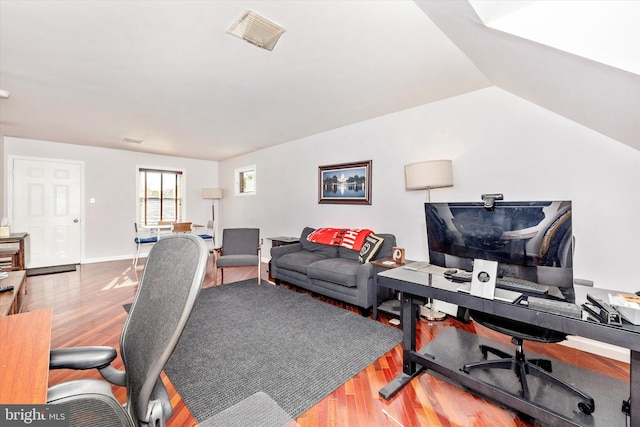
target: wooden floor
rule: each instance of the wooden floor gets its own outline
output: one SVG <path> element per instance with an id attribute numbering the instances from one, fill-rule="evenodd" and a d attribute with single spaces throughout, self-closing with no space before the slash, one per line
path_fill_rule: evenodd
<path id="1" fill-rule="evenodd" d="M 394 426 L 414 427 L 421 426 L 530 426 L 535 425 L 522 420 L 512 412 L 464 391 L 430 374 L 422 374 L 390 400 L 386 401 L 378 396 L 378 391 L 399 373 L 402 367 L 402 351 L 400 344 L 296 419 L 300 426 L 347 426 L 351 427 Z M 28 298 L 27 310 L 49 307 L 53 309 L 52 348 L 86 345 L 108 345 L 118 348 L 119 338 L 126 314 L 121 305 L 132 301 L 144 261 L 142 258 L 137 268 L 133 268 L 128 260 L 83 265 L 75 272 L 29 277 L 27 281 Z M 593 355 L 559 345 L 543 345 L 529 344 L 527 350 L 575 364 L 628 382 L 629 374 L 628 364 Z M 419 321 L 417 333 L 419 346 L 426 344 L 444 328 L 454 326 L 508 344 L 508 338 L 489 330 L 449 319 L 442 322 L 428 322 L 424 319 Z M 175 413 L 168 426 L 194 426 L 196 422 L 167 378 L 163 376 L 168 387 Z M 50 373 L 50 385 L 70 379 L 92 377 L 99 378 L 97 372 L 57 370 Z M 256 268 L 235 268 L 225 271 L 225 284 L 257 276 Z M 358 309 L 319 296 L 318 299 L 354 312 Z M 204 287 L 212 286 L 213 266 L 209 263 Z M 113 386 L 119 400 L 124 401 L 124 388 Z M 262 278 L 266 279 L 266 266 L 262 270 Z M 389 319 L 383 316 L 381 321 L 387 324 Z M 122 368 L 119 356 L 116 365 Z"/>

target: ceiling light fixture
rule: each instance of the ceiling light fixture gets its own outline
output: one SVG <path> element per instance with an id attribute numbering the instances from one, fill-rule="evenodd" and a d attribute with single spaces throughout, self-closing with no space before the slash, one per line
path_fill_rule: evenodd
<path id="1" fill-rule="evenodd" d="M 135 144 L 141 144 L 145 141 L 143 140 L 141 140 L 130 138 L 125 138 L 124 137 L 123 142 Z"/>
<path id="2" fill-rule="evenodd" d="M 278 25 L 257 14 L 252 11 L 248 10 L 226 31 L 226 33 L 244 40 L 256 46 L 269 51 L 272 51 L 280 37 L 286 30 Z"/>
<path id="3" fill-rule="evenodd" d="M 11 93 L 5 90 L 0 90 L 0 99 L 8 99 Z"/>

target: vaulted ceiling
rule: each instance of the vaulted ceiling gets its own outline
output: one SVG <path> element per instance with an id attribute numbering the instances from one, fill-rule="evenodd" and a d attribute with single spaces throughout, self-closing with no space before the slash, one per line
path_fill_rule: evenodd
<path id="1" fill-rule="evenodd" d="M 219 160 L 494 85 L 640 150 L 640 82 L 638 74 L 485 26 L 479 16 L 487 13 L 466 1 L 126 1 L 22 1 L 0 0 L 0 89 L 12 93 L 8 99 L 0 99 L 0 131 L 9 136 L 206 159 Z M 287 30 L 271 53 L 224 33 L 245 10 L 252 10 Z M 125 138 L 145 141 L 141 145 L 124 142 Z"/>

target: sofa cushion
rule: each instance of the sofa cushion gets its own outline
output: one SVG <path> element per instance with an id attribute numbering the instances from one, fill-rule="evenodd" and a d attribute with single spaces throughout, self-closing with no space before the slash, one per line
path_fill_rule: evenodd
<path id="1" fill-rule="evenodd" d="M 338 257 L 355 261 L 357 261 L 359 255 L 359 251 L 354 250 L 346 248 L 347 247 L 339 247 L 338 252 Z"/>
<path id="2" fill-rule="evenodd" d="M 303 249 L 307 251 L 321 253 L 328 257 L 338 257 L 338 247 L 334 246 L 321 244 L 309 241 L 306 237 L 315 230 L 309 227 L 305 227 L 302 232 L 300 239 L 301 244 Z"/>
<path id="3" fill-rule="evenodd" d="M 384 241 L 384 238 L 373 234 L 369 234 L 366 238 L 361 250 L 357 259 L 361 263 L 365 263 L 369 262 L 373 259 L 380 249 Z"/>
<path id="4" fill-rule="evenodd" d="M 323 260 L 317 261 L 307 267 L 307 274 L 310 279 L 314 279 L 326 281 L 348 287 L 356 287 L 357 271 L 361 264 L 352 260 L 341 258 L 328 258 Z"/>
<path id="5" fill-rule="evenodd" d="M 373 260 L 375 260 L 392 256 L 392 248 L 397 246 L 396 241 L 395 235 L 391 234 L 386 234 L 380 233 L 382 234 L 376 234 L 380 237 L 384 238 L 384 242 L 378 252 L 374 257 Z"/>
<path id="6" fill-rule="evenodd" d="M 307 274 L 307 267 L 316 262 L 328 258 L 322 252 L 311 252 L 303 250 L 283 255 L 275 261 L 278 268 L 280 268 L 295 271 L 303 274 Z"/>

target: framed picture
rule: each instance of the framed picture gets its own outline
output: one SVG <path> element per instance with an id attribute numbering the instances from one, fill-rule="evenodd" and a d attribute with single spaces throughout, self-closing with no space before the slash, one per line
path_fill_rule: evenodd
<path id="1" fill-rule="evenodd" d="M 318 184 L 319 204 L 371 204 L 371 172 L 372 160 L 367 161 L 321 166 L 319 167 Z"/>

